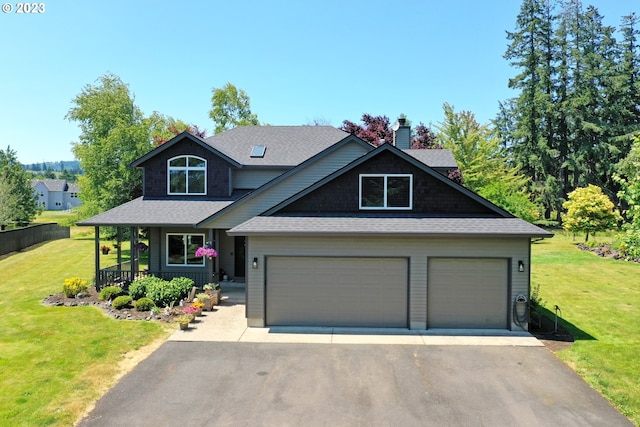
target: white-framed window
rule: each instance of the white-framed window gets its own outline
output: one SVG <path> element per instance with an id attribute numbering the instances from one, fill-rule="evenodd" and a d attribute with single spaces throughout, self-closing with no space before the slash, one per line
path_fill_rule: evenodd
<path id="1" fill-rule="evenodd" d="M 205 240 L 205 234 L 200 234 L 167 233 L 166 238 L 166 266 L 204 266 L 205 262 L 204 257 L 196 257 L 195 254 L 197 249 L 204 246 Z"/>
<path id="2" fill-rule="evenodd" d="M 203 195 L 206 194 L 206 160 L 196 156 L 185 155 L 172 158 L 168 160 L 168 194 L 176 195 L 193 194 Z"/>
<path id="3" fill-rule="evenodd" d="M 360 174 L 360 180 L 359 191 L 360 209 L 364 210 L 371 209 L 408 210 L 412 209 L 412 174 Z"/>

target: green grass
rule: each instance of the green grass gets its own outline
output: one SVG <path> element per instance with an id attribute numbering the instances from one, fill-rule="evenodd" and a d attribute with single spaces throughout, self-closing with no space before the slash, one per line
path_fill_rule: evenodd
<path id="1" fill-rule="evenodd" d="M 0 425 L 23 426 L 71 426 L 85 410 L 112 385 L 120 371 L 119 363 L 127 361 L 133 352 L 168 335 L 169 331 L 166 326 L 153 322 L 119 321 L 106 317 L 100 309 L 93 307 L 46 307 L 41 301 L 50 294 L 60 292 L 65 278 L 76 276 L 92 281 L 93 275 L 93 237 L 90 230 L 74 228 L 71 239 L 52 241 L 0 259 L 0 292 L 0 317 L 4 319 L 0 335 Z"/>
<path id="2" fill-rule="evenodd" d="M 561 312 L 560 324 L 569 330 L 576 340 L 572 346 L 556 354 L 567 363 L 593 387 L 600 392 L 637 425 L 640 425 L 640 264 L 599 257 L 591 253 L 578 250 L 575 246 L 584 238 L 578 238 L 574 241 L 570 235 L 560 232 L 554 238 L 535 243 L 532 250 L 532 285 L 540 284 L 540 294 L 547 309 L 554 313 L 554 306 L 559 305 Z M 607 241 L 607 237 L 598 237 L 602 242 Z"/>

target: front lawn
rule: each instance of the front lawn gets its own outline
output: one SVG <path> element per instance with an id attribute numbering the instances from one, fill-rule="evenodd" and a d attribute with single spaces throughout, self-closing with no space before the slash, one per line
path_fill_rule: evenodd
<path id="1" fill-rule="evenodd" d="M 0 425 L 23 426 L 70 426 L 112 385 L 126 363 L 135 363 L 134 355 L 136 351 L 164 340 L 172 329 L 157 322 L 114 320 L 95 307 L 49 307 L 42 304 L 42 299 L 50 294 L 60 292 L 65 278 L 77 276 L 91 281 L 93 276 L 94 244 L 91 228 L 72 230 L 72 238 L 54 241 L 0 259 L 0 293 L 0 317 L 4 319 L 0 334 Z"/>
<path id="2" fill-rule="evenodd" d="M 571 332 L 576 339 L 573 345 L 556 353 L 565 361 L 593 387 L 599 391 L 636 424 L 640 424 L 640 264 L 599 257 L 592 253 L 578 250 L 575 245 L 583 241 L 583 237 L 577 237 L 575 242 L 569 233 L 558 232 L 554 238 L 534 243 L 532 247 L 532 285 L 540 284 L 540 295 L 545 302 L 544 306 L 553 314 L 555 304 L 561 309 L 561 325 Z M 596 238 L 606 243 L 607 238 Z"/>

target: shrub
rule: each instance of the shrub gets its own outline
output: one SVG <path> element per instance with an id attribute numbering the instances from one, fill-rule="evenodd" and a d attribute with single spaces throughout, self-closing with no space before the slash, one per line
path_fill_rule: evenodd
<path id="1" fill-rule="evenodd" d="M 177 277 L 172 279 L 170 283 L 178 289 L 181 293 L 181 297 L 187 296 L 189 292 L 195 284 L 194 280 L 184 277 Z"/>
<path id="2" fill-rule="evenodd" d="M 124 294 L 124 290 L 121 287 L 117 286 L 109 286 L 102 289 L 99 296 L 99 299 L 103 301 L 108 300 L 112 300 L 115 298 Z"/>
<path id="3" fill-rule="evenodd" d="M 63 292 L 65 296 L 71 298 L 77 296 L 81 292 L 86 292 L 88 288 L 88 281 L 77 277 L 74 277 L 65 279 L 63 286 Z"/>
<path id="4" fill-rule="evenodd" d="M 158 307 L 162 307 L 169 306 L 186 297 L 194 285 L 195 283 L 192 279 L 181 277 L 175 278 L 170 281 L 166 281 L 158 278 L 152 277 L 145 281 L 146 289 L 146 297 L 150 298 Z"/>
<path id="5" fill-rule="evenodd" d="M 129 287 L 129 293 L 133 299 L 139 299 L 146 296 L 148 284 L 158 280 L 162 280 L 156 277 L 152 276 L 147 276 L 149 277 L 140 278 L 133 281 Z"/>
<path id="6" fill-rule="evenodd" d="M 141 298 L 136 301 L 134 306 L 137 311 L 149 311 L 156 306 L 154 303 L 150 298 L 144 297 L 142 298 Z"/>
<path id="7" fill-rule="evenodd" d="M 131 296 L 127 295 L 122 295 L 117 297 L 113 300 L 112 307 L 115 309 L 120 309 L 124 308 L 129 307 L 132 301 L 132 300 Z"/>

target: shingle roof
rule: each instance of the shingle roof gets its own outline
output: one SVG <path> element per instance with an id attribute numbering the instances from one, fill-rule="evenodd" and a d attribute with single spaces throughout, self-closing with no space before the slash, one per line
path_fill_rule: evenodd
<path id="1" fill-rule="evenodd" d="M 60 192 L 64 192 L 67 184 L 66 180 L 62 179 L 33 179 L 32 182 L 32 186 L 35 186 L 40 181 L 49 191 Z"/>
<path id="2" fill-rule="evenodd" d="M 205 142 L 239 163 L 243 165 L 268 166 L 284 166 L 291 167 L 299 164 L 338 142 L 349 136 L 350 134 L 330 126 L 241 126 L 210 137 L 205 139 Z M 263 145 L 267 148 L 263 157 L 254 158 L 250 156 L 253 146 Z"/>
<path id="3" fill-rule="evenodd" d="M 552 234 L 519 218 L 395 218 L 318 217 L 279 217 L 257 216 L 227 231 L 229 235 L 371 235 L 438 237 L 552 237 Z"/>
<path id="4" fill-rule="evenodd" d="M 457 163 L 451 151 L 446 149 L 412 149 L 410 150 L 402 150 L 406 153 L 425 164 L 433 168 L 441 168 L 454 169 L 458 167 Z"/>
<path id="5" fill-rule="evenodd" d="M 211 215 L 229 205 L 233 201 L 203 201 L 181 200 L 146 200 L 138 198 L 110 210 L 78 223 L 79 225 L 98 226 L 150 226 L 195 225 Z"/>

